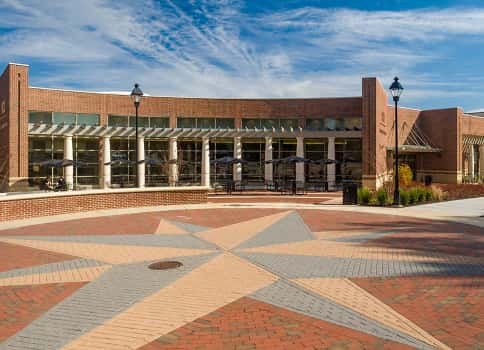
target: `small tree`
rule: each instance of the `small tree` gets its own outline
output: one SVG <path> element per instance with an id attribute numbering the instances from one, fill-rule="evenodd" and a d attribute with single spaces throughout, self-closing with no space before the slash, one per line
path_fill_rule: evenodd
<path id="1" fill-rule="evenodd" d="M 401 164 L 403 165 L 399 165 L 399 181 L 401 185 L 405 186 L 409 186 L 411 183 L 413 179 L 413 173 L 409 165 L 407 164 Z"/>

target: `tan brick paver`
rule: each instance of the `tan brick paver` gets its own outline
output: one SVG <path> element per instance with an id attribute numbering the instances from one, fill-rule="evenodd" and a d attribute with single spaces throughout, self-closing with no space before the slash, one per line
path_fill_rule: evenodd
<path id="1" fill-rule="evenodd" d="M 65 346 L 63 350 L 86 349 L 135 349 L 167 333 L 240 298 L 275 281 L 277 277 L 229 253 L 224 253 L 186 275 L 167 287 L 139 302 L 124 312 Z"/>
<path id="2" fill-rule="evenodd" d="M 275 214 L 247 221 L 243 225 L 237 224 L 217 228 L 196 234 L 198 237 L 211 242 L 225 249 L 232 249 L 262 231 L 289 214 L 289 210 L 284 212 Z"/>
<path id="3" fill-rule="evenodd" d="M 189 233 L 187 231 L 164 219 L 160 219 L 160 222 L 155 232 L 155 234 L 185 234 Z"/>
<path id="4" fill-rule="evenodd" d="M 338 303 L 348 307 L 370 318 L 409 335 L 439 349 L 451 350 L 448 346 L 442 343 L 425 331 L 381 301 L 348 279 L 344 278 L 304 278 L 302 279 L 293 279 L 294 282 Z"/>
<path id="5" fill-rule="evenodd" d="M 0 286 L 36 285 L 41 284 L 59 283 L 78 282 L 85 282 L 93 280 L 111 267 L 108 264 L 103 266 L 98 266 L 68 270 L 63 270 L 52 272 L 47 272 L 32 274 L 0 279 Z"/>
<path id="6" fill-rule="evenodd" d="M 118 264 L 138 262 L 159 259 L 165 259 L 180 256 L 189 256 L 205 254 L 213 252 L 212 250 L 200 249 L 171 248 L 167 247 L 149 247 L 139 246 L 98 244 L 90 243 L 66 242 L 60 242 L 36 240 L 28 240 L 0 238 L 0 241 L 26 246 L 33 248 L 42 249 L 102 261 L 111 264 Z"/>
<path id="7" fill-rule="evenodd" d="M 482 258 L 452 255 L 430 252 L 424 252 L 407 249 L 399 249 L 367 246 L 351 243 L 334 242 L 321 240 L 310 240 L 298 242 L 278 244 L 273 245 L 243 249 L 240 251 L 255 253 L 286 254 L 292 255 L 323 256 L 358 259 L 377 260 L 391 260 L 421 262 L 444 262 L 452 264 L 482 264 Z"/>

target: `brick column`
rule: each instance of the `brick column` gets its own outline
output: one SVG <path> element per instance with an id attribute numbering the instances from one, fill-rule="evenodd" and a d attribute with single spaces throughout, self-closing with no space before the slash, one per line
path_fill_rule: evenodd
<path id="1" fill-rule="evenodd" d="M 304 182 L 305 180 L 305 164 L 302 162 L 298 162 L 300 163 L 296 163 L 296 181 L 299 182 Z M 305 158 L 304 157 L 304 138 L 302 137 L 297 137 L 297 141 L 296 156 Z"/>
<path id="2" fill-rule="evenodd" d="M 73 160 L 73 144 L 72 135 L 66 135 L 64 138 L 64 159 L 69 160 Z M 74 172 L 73 165 L 69 165 L 64 167 L 64 175 L 68 191 L 73 189 L 74 181 Z"/>
<path id="3" fill-rule="evenodd" d="M 242 156 L 242 152 L 241 137 L 235 137 L 234 140 L 234 153 L 233 157 L 236 158 L 241 158 Z M 234 164 L 233 167 L 233 180 L 236 181 L 241 181 L 242 177 L 242 164 Z"/>
<path id="4" fill-rule="evenodd" d="M 169 186 L 176 186 L 176 185 L 178 181 L 178 174 L 177 155 L 178 157 L 177 148 L 177 139 L 176 137 L 172 137 L 170 138 L 169 139 L 169 155 L 170 159 L 169 170 Z"/>
<path id="5" fill-rule="evenodd" d="M 265 140 L 265 161 L 268 161 L 273 159 L 273 152 L 272 137 L 266 137 Z M 264 176 L 266 183 L 271 183 L 273 180 L 273 164 L 271 163 L 267 164 L 266 162 L 265 167 L 265 176 Z"/>
<path id="6" fill-rule="evenodd" d="M 110 137 L 106 136 L 103 139 L 103 173 L 102 188 L 110 188 L 111 186 L 111 156 Z"/>
<path id="7" fill-rule="evenodd" d="M 330 189 L 334 188 L 334 187 L 336 183 L 336 168 L 335 164 L 328 164 L 327 167 L 327 177 L 328 185 Z M 333 137 L 328 137 L 328 151 L 327 158 L 333 160 L 335 160 L 335 138 Z"/>
<path id="8" fill-rule="evenodd" d="M 138 151 L 137 168 L 138 180 L 137 187 L 140 188 L 144 188 L 145 186 L 145 152 L 144 137 L 138 137 Z"/>
<path id="9" fill-rule="evenodd" d="M 202 141 L 202 164 L 201 185 L 203 186 L 210 187 L 210 153 L 209 142 L 209 138 L 203 138 Z"/>

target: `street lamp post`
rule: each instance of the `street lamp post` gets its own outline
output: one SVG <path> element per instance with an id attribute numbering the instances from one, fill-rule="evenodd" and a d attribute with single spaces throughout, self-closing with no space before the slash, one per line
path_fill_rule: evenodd
<path id="1" fill-rule="evenodd" d="M 395 77 L 393 82 L 389 88 L 391 92 L 393 97 L 393 101 L 395 102 L 395 124 L 394 128 L 395 132 L 395 150 L 394 154 L 395 158 L 394 185 L 394 198 L 393 203 L 396 207 L 400 205 L 399 180 L 399 163 L 398 140 L 398 105 L 399 99 L 402 93 L 404 88 L 400 83 L 398 77 Z"/>
<path id="2" fill-rule="evenodd" d="M 135 167 L 135 171 L 136 177 L 135 175 L 136 186 L 139 186 L 139 178 L 138 165 L 138 110 L 143 93 L 139 86 L 140 85 L 136 83 L 131 93 L 131 96 L 133 100 L 135 108 L 135 136 L 136 140 L 135 157 L 136 161 L 135 162 L 136 166 Z"/>

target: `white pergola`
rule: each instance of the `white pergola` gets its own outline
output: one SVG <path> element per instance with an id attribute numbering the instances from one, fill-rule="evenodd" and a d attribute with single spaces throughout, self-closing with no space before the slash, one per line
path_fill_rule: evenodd
<path id="1" fill-rule="evenodd" d="M 265 160 L 272 160 L 272 138 L 293 138 L 297 140 L 296 156 L 304 157 L 304 138 L 327 139 L 328 143 L 327 159 L 335 159 L 335 138 L 362 138 L 362 133 L 360 129 L 333 130 L 310 130 L 301 128 L 293 129 L 276 128 L 268 129 L 202 129 L 168 128 L 152 128 L 138 127 L 138 158 L 137 162 L 138 180 L 138 187 L 144 187 L 145 183 L 144 144 L 144 139 L 169 139 L 169 183 L 173 186 L 178 182 L 177 150 L 177 139 L 202 139 L 202 169 L 201 180 L 202 186 L 210 186 L 210 166 L 209 143 L 210 139 L 225 138 L 232 138 L 234 142 L 234 158 L 241 158 L 242 152 L 241 138 L 265 138 Z M 111 187 L 111 161 L 110 138 L 134 138 L 137 130 L 133 127 L 122 127 L 56 124 L 29 124 L 29 136 L 55 136 L 64 137 L 64 158 L 72 160 L 73 148 L 72 140 L 73 136 L 98 138 L 103 141 L 102 145 L 103 163 L 101 178 L 101 187 L 106 188 Z M 336 181 L 335 164 L 327 164 L 328 182 L 331 187 Z M 296 181 L 304 182 L 304 164 L 300 163 L 296 165 Z M 67 185 L 73 187 L 73 166 L 67 166 L 65 172 Z M 265 182 L 273 182 L 272 164 L 265 164 Z M 234 164 L 233 176 L 235 181 L 240 181 L 242 174 L 241 164 Z"/>

